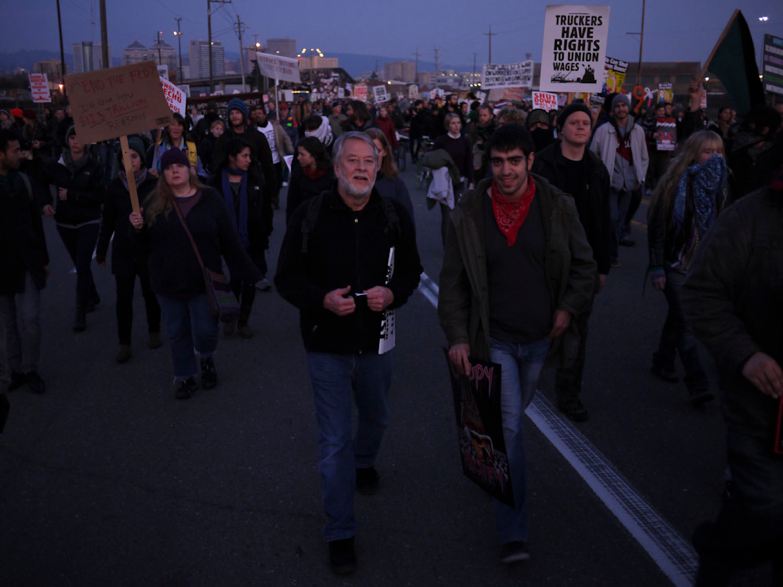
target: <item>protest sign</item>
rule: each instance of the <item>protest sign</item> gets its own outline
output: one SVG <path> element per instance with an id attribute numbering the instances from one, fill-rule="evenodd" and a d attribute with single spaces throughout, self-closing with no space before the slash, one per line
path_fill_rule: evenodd
<path id="1" fill-rule="evenodd" d="M 675 151 L 677 144 L 677 139 L 676 120 L 673 118 L 656 118 L 656 131 L 655 135 L 656 139 L 656 149 L 659 151 Z"/>
<path id="2" fill-rule="evenodd" d="M 783 38 L 765 34 L 764 38 L 763 57 L 763 83 L 765 91 L 780 95 L 783 95 Z"/>
<path id="3" fill-rule="evenodd" d="M 148 61 L 121 67 L 69 75 L 64 78 L 77 132 L 81 143 L 87 144 L 115 138 L 164 126 L 171 121 L 171 113 L 164 98 L 159 76 L 154 62 Z"/>
<path id="4" fill-rule="evenodd" d="M 551 93 L 534 91 L 532 94 L 532 104 L 534 109 L 541 109 L 546 111 L 557 110 L 558 108 L 558 98 L 557 94 Z"/>
<path id="5" fill-rule="evenodd" d="M 526 61 L 521 63 L 511 64 L 493 64 L 483 66 L 481 87 L 485 90 L 492 89 L 518 87 L 532 88 L 533 76 L 533 61 Z"/>
<path id="6" fill-rule="evenodd" d="M 52 101 L 48 83 L 48 79 L 46 74 L 38 73 L 30 73 L 28 74 L 32 99 L 33 103 L 49 103 Z"/>
<path id="7" fill-rule="evenodd" d="M 544 35 L 540 76 L 540 90 L 559 92 L 585 92 L 598 93 L 602 90 L 606 45 L 608 33 L 609 6 L 554 5 L 546 7 Z"/>
<path id="8" fill-rule="evenodd" d="M 373 87 L 373 94 L 374 100 L 376 104 L 380 104 L 388 101 L 389 99 L 387 89 L 385 85 L 379 85 Z"/>
<path id="9" fill-rule="evenodd" d="M 626 74 L 629 64 L 627 61 L 622 60 L 611 57 L 606 57 L 604 65 L 605 74 L 604 93 L 607 94 L 622 93 Z"/>
<path id="10" fill-rule="evenodd" d="M 365 84 L 357 84 L 354 86 L 353 93 L 355 98 L 363 102 L 368 102 L 368 86 Z"/>
<path id="11" fill-rule="evenodd" d="M 261 52 L 256 52 L 256 61 L 260 71 L 263 76 L 280 81 L 284 81 L 296 83 L 301 83 L 298 60 L 294 58 L 285 57 Z"/>
<path id="12" fill-rule="evenodd" d="M 186 101 L 187 99 L 184 92 L 177 86 L 161 76 L 160 81 L 166 102 L 171 111 L 185 117 L 186 113 Z"/>
<path id="13" fill-rule="evenodd" d="M 163 78 L 167 80 L 169 79 L 169 72 L 168 65 L 166 64 L 158 64 L 157 67 L 159 77 Z"/>
<path id="14" fill-rule="evenodd" d="M 464 474 L 496 499 L 513 507 L 514 499 L 508 459 L 503 434 L 500 391 L 501 365 L 494 363 L 483 363 L 470 358 L 472 367 L 470 376 L 456 373 L 448 359 L 456 417 L 459 449 Z"/>
<path id="15" fill-rule="evenodd" d="M 673 88 L 672 83 L 662 83 L 664 82 L 658 84 L 658 92 L 657 103 L 673 103 Z"/>
<path id="16" fill-rule="evenodd" d="M 413 100 L 419 99 L 419 89 L 418 85 L 414 84 L 408 86 L 408 99 Z"/>

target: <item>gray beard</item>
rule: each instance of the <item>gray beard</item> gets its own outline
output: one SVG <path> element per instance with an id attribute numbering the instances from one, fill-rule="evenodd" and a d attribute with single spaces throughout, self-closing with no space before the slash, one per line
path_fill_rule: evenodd
<path id="1" fill-rule="evenodd" d="M 357 200 L 360 200 L 370 195 L 372 191 L 372 186 L 371 184 L 367 190 L 361 190 L 353 187 L 348 180 L 346 180 L 340 177 L 338 180 L 338 184 L 339 190 L 345 194 L 345 195 Z"/>

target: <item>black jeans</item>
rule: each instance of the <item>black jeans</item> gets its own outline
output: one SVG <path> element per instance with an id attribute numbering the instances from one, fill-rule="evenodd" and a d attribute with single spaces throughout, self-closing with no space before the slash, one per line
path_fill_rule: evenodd
<path id="1" fill-rule="evenodd" d="M 686 320 L 681 303 L 680 292 L 685 279 L 685 275 L 676 271 L 666 271 L 666 285 L 664 292 L 668 305 L 668 312 L 661 334 L 658 349 L 653 358 L 653 362 L 656 366 L 670 370 L 674 370 L 675 357 L 678 352 L 686 373 L 685 384 L 692 393 L 708 389 L 708 380 L 699 353 L 697 340 Z"/>
<path id="2" fill-rule="evenodd" d="M 77 274 L 76 301 L 77 309 L 84 310 L 91 301 L 97 300 L 98 295 L 91 270 L 92 257 L 97 241 L 100 227 L 99 223 L 85 224 L 77 228 L 57 226 L 58 232 L 71 259 L 75 266 Z"/>
<path id="3" fill-rule="evenodd" d="M 564 332 L 562 343 L 563 351 L 566 355 L 565 365 L 558 368 L 556 372 L 556 391 L 558 402 L 573 398 L 578 398 L 581 392 L 583 373 L 585 364 L 586 346 L 589 319 L 591 314 L 591 309 L 573 318 L 576 332 Z"/>
<path id="4" fill-rule="evenodd" d="M 116 288 L 116 312 L 119 342 L 120 345 L 130 345 L 133 319 L 133 302 L 136 277 L 139 279 L 145 304 L 148 332 L 153 333 L 159 333 L 161 325 L 161 310 L 156 297 L 151 288 L 148 269 L 145 262 L 137 262 L 125 272 L 115 274 Z"/>

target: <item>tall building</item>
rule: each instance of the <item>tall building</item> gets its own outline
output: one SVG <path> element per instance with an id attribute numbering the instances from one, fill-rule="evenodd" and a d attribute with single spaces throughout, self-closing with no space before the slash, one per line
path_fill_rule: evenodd
<path id="1" fill-rule="evenodd" d="M 414 82 L 416 74 L 416 66 L 414 61 L 396 61 L 383 64 L 383 79 L 389 81 L 393 81 Z"/>
<path id="2" fill-rule="evenodd" d="M 129 65 L 138 63 L 149 60 L 149 49 L 137 41 L 135 41 L 123 50 L 123 65 Z"/>
<path id="3" fill-rule="evenodd" d="M 59 60 L 46 60 L 35 62 L 31 71 L 33 73 L 41 73 L 46 74 L 49 82 L 62 82 L 62 77 L 61 64 Z"/>
<path id="4" fill-rule="evenodd" d="M 156 37 L 155 41 L 150 47 L 148 51 L 148 60 L 154 61 L 157 65 L 164 65 L 168 66 L 169 76 L 176 77 L 178 69 L 177 49 L 164 41 L 160 37 Z"/>
<path id="5" fill-rule="evenodd" d="M 207 40 L 191 40 L 189 47 L 189 61 L 190 65 L 189 77 L 192 79 L 204 79 L 209 77 L 209 45 Z M 219 41 L 213 41 L 212 46 L 212 67 L 213 77 L 225 75 L 225 54 L 223 44 Z"/>
<path id="6" fill-rule="evenodd" d="M 88 41 L 72 44 L 74 57 L 74 73 L 80 73 L 94 71 L 102 68 L 102 45 Z"/>
<path id="7" fill-rule="evenodd" d="M 297 53 L 296 40 L 289 38 L 273 38 L 267 40 L 267 44 L 264 52 L 272 54 L 278 54 L 282 56 L 293 58 L 297 57 Z"/>

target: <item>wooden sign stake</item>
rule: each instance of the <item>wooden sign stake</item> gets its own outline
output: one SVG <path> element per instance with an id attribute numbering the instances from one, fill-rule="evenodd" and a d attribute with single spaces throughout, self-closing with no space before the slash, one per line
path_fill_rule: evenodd
<path id="1" fill-rule="evenodd" d="M 120 143 L 122 152 L 123 162 L 126 174 L 131 203 L 133 212 L 140 213 L 140 207 L 137 190 L 137 187 L 130 157 L 130 150 L 127 135 L 122 135 L 120 138 Z"/>

